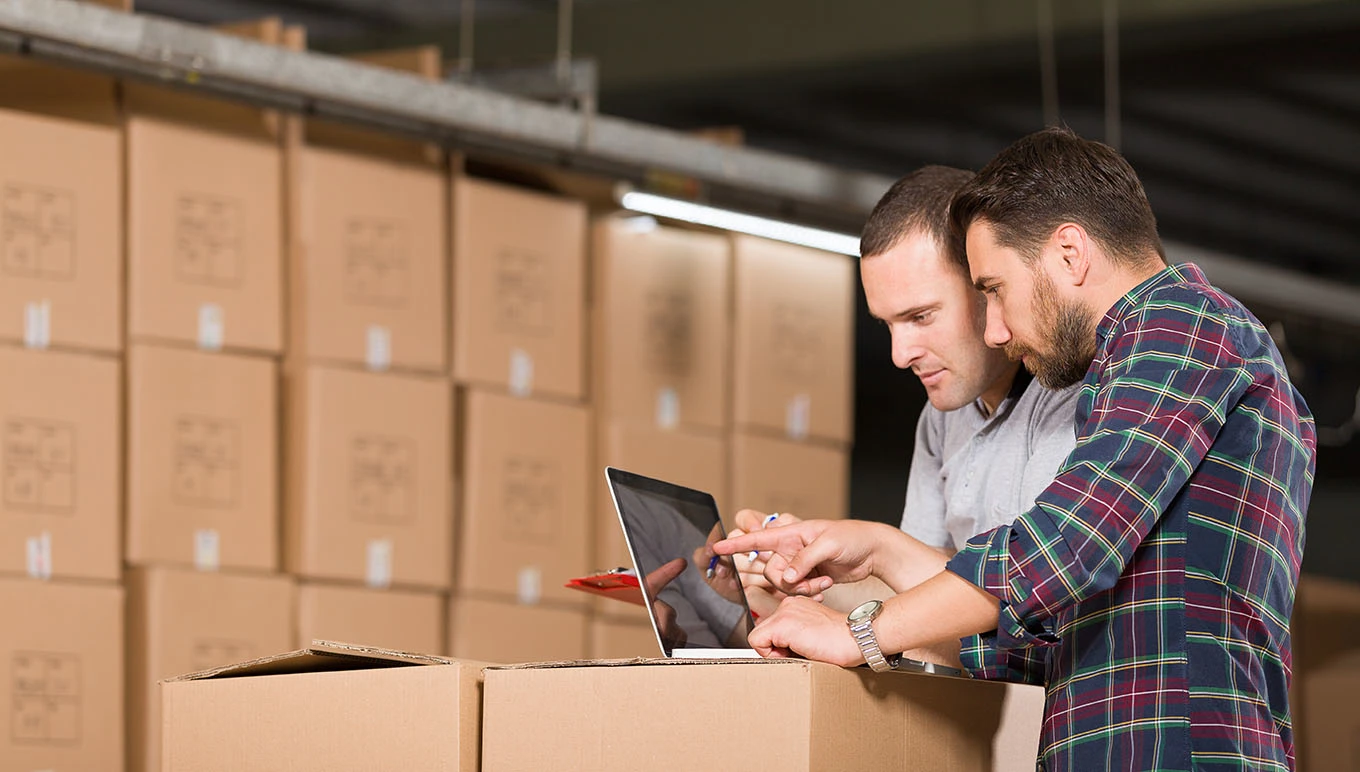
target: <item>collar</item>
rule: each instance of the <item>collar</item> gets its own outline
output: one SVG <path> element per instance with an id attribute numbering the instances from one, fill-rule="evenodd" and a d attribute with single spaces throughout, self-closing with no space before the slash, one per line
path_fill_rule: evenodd
<path id="1" fill-rule="evenodd" d="M 1198 266 L 1192 263 L 1184 263 L 1177 265 L 1170 265 L 1142 282 L 1119 299 L 1105 314 L 1097 326 L 1096 334 L 1099 345 L 1103 347 L 1115 329 L 1134 307 L 1138 305 L 1155 291 L 1164 287 L 1180 284 L 1193 284 L 1208 285 L 1208 279 Z"/>

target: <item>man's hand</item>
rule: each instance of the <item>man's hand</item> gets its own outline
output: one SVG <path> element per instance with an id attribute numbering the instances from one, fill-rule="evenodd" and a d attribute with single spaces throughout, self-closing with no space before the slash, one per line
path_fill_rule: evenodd
<path id="1" fill-rule="evenodd" d="M 662 639 L 672 648 L 683 647 L 687 640 L 687 634 L 676 623 L 676 613 L 670 605 L 657 599 L 660 592 L 686 570 L 687 562 L 682 558 L 677 558 L 666 563 L 647 575 L 644 580 L 647 588 L 647 593 L 650 598 Z"/>
<path id="2" fill-rule="evenodd" d="M 844 615 L 809 598 L 801 597 L 787 597 L 773 614 L 760 620 L 748 638 L 748 643 L 763 657 L 785 658 L 796 655 L 809 659 L 849 667 L 864 663 L 863 655 L 850 633 Z"/>

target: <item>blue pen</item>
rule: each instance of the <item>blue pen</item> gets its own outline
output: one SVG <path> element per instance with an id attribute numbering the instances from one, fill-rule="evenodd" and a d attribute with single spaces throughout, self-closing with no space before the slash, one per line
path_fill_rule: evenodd
<path id="1" fill-rule="evenodd" d="M 779 513 L 771 513 L 764 518 L 761 527 L 763 529 L 776 520 L 780 516 Z M 748 558 L 749 561 L 755 561 L 759 555 L 758 551 L 754 550 L 749 553 Z"/>
<path id="2" fill-rule="evenodd" d="M 710 559 L 706 573 L 706 577 L 710 579 L 714 578 L 715 572 L 715 568 L 717 565 L 719 560 L 719 556 L 715 555 Z"/>

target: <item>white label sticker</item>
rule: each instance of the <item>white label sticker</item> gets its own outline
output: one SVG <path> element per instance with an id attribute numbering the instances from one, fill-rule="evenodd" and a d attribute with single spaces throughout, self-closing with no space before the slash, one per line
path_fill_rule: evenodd
<path id="1" fill-rule="evenodd" d="M 810 395 L 800 394 L 791 399 L 788 403 L 786 409 L 786 432 L 791 439 L 800 440 L 807 439 L 810 427 Z"/>
<path id="2" fill-rule="evenodd" d="M 50 345 L 51 332 L 50 313 L 50 302 L 46 300 L 25 303 L 23 333 L 24 343 L 28 348 L 45 349 Z"/>
<path id="3" fill-rule="evenodd" d="M 220 566 L 220 534 L 214 529 L 197 529 L 194 533 L 194 566 L 201 571 L 217 571 Z"/>
<path id="4" fill-rule="evenodd" d="M 527 397 L 531 395 L 533 386 L 534 370 L 533 358 L 526 352 L 518 348 L 513 348 L 510 353 L 509 389 L 514 396 L 521 397 Z"/>
<path id="5" fill-rule="evenodd" d="M 42 532 L 39 536 L 26 538 L 27 573 L 31 578 L 46 580 L 51 578 L 52 570 L 51 538 L 49 532 Z"/>
<path id="6" fill-rule="evenodd" d="M 374 539 L 367 542 L 365 582 L 369 587 L 381 589 L 389 587 L 392 579 L 393 545 L 390 539 Z"/>
<path id="7" fill-rule="evenodd" d="M 678 426 L 680 419 L 680 399 L 675 389 L 670 387 L 663 387 L 658 392 L 656 406 L 656 421 L 658 428 L 669 430 Z"/>
<path id="8" fill-rule="evenodd" d="M 366 345 L 365 364 L 371 371 L 386 371 L 391 366 L 391 334 L 389 329 L 381 325 L 368 325 L 366 333 Z"/>
<path id="9" fill-rule="evenodd" d="M 219 351 L 223 347 L 225 331 L 224 311 L 218 304 L 206 303 L 199 306 L 198 317 L 198 328 L 197 343 L 200 349 L 210 351 Z"/>
<path id="10" fill-rule="evenodd" d="M 527 566 L 520 569 L 518 576 L 518 598 L 520 604 L 533 605 L 540 601 L 542 593 L 542 579 L 541 570 L 536 566 Z"/>

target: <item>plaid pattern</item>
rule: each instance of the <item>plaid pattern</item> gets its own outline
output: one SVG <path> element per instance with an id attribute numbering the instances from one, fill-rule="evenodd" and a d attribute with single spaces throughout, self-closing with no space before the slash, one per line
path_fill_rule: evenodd
<path id="1" fill-rule="evenodd" d="M 1001 599 L 1000 628 L 986 639 L 1000 651 L 1045 655 L 1047 698 L 1039 758 L 1045 770 L 1288 770 L 1294 767 L 1294 743 L 1287 698 L 1291 664 L 1288 626 L 1303 547 L 1304 522 L 1315 466 L 1315 428 L 1306 405 L 1289 380 L 1277 349 L 1259 322 L 1234 299 L 1211 286 L 1196 265 L 1170 266 L 1122 298 L 1099 323 L 1097 356 L 1086 376 L 1077 409 L 1077 446 L 1033 508 L 1008 525 L 977 536 L 948 564 L 950 569 Z M 1013 660 L 970 647 L 963 661 L 981 677 L 1014 677 Z"/>

